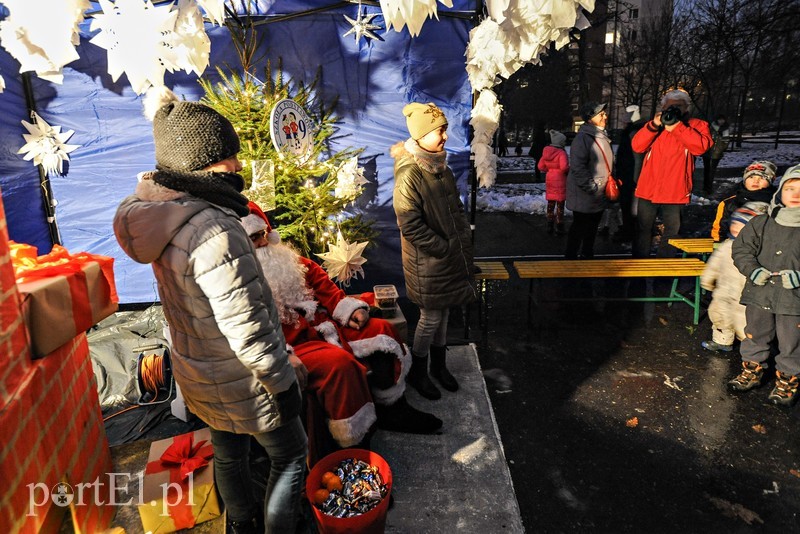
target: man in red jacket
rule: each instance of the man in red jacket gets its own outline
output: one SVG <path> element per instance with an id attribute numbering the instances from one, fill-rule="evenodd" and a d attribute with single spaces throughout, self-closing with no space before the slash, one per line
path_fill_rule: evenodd
<path id="1" fill-rule="evenodd" d="M 631 143 L 633 151 L 646 154 L 635 193 L 638 203 L 636 235 L 633 244 L 633 257 L 647 257 L 650 253 L 653 224 L 660 208 L 665 230 L 657 256 L 669 256 L 674 254 L 674 248 L 667 245 L 668 238 L 677 236 L 680 229 L 681 207 L 691 201 L 695 157 L 703 154 L 713 145 L 707 121 L 689 117 L 691 99 L 684 90 L 671 90 L 662 97 L 660 112 L 635 134 Z"/>

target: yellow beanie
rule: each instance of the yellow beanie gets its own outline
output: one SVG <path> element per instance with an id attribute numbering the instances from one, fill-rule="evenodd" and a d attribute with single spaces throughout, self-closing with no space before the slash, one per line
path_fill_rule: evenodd
<path id="1" fill-rule="evenodd" d="M 410 103 L 403 108 L 403 113 L 406 117 L 407 127 L 413 140 L 417 140 L 432 131 L 440 127 L 448 124 L 447 119 L 442 110 L 432 103 L 423 104 L 421 103 Z"/>

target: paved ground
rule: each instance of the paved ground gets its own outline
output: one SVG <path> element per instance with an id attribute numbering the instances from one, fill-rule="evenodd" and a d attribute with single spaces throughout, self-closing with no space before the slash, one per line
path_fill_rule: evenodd
<path id="1" fill-rule="evenodd" d="M 800 532 L 800 436 L 800 408 L 784 409 L 765 403 L 771 385 L 738 396 L 727 392 L 724 385 L 739 367 L 739 354 L 713 355 L 700 348 L 700 342 L 710 337 L 710 324 L 705 316 L 698 327 L 692 326 L 689 307 L 681 305 L 608 304 L 603 308 L 589 304 L 553 305 L 536 309 L 533 328 L 526 326 L 525 303 L 527 284 L 513 276 L 511 281 L 494 285 L 488 337 L 479 344 L 479 353 L 527 532 Z M 499 213 L 477 215 L 476 255 L 503 257 L 562 253 L 565 238 L 546 235 L 542 216 Z M 699 235 L 709 224 L 713 206 L 688 208 L 684 226 L 689 235 Z M 624 253 L 623 246 L 606 237 L 598 240 L 598 253 Z M 567 284 L 551 281 L 545 290 L 555 293 L 565 291 Z"/>

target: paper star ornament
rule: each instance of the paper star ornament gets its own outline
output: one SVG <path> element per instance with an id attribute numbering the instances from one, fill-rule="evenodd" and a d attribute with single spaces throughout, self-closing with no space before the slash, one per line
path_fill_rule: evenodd
<path id="1" fill-rule="evenodd" d="M 179 0 L 177 7 L 177 16 L 173 30 L 164 36 L 162 43 L 161 57 L 166 68 L 171 72 L 178 70 L 183 70 L 188 74 L 194 73 L 200 76 L 208 65 L 210 56 L 211 42 L 205 30 L 202 14 L 195 3 L 191 0 Z"/>
<path id="2" fill-rule="evenodd" d="M 372 19 L 378 15 L 378 13 L 362 14 L 360 6 L 359 7 L 358 14 L 355 20 L 344 14 L 344 18 L 353 26 L 347 32 L 343 34 L 343 38 L 354 33 L 356 43 L 363 37 L 370 39 L 380 39 L 380 37 L 371 31 L 374 30 L 381 29 L 381 26 L 372 23 Z"/>
<path id="3" fill-rule="evenodd" d="M 350 285 L 350 280 L 354 277 L 360 274 L 363 279 L 364 276 L 363 265 L 367 260 L 360 255 L 369 242 L 355 243 L 351 244 L 346 241 L 340 231 L 337 234 L 337 240 L 336 244 L 329 244 L 329 252 L 316 255 L 324 260 L 322 266 L 331 278 L 346 287 Z"/>
<path id="4" fill-rule="evenodd" d="M 364 176 L 364 168 L 358 166 L 358 158 L 354 157 L 347 160 L 339 169 L 337 173 L 337 182 L 334 193 L 336 198 L 345 199 L 352 201 L 361 194 L 362 186 L 370 182 Z"/>
<path id="5" fill-rule="evenodd" d="M 83 20 L 83 12 L 91 6 L 88 0 L 2 0 L 10 15 L 0 23 L 0 43 L 20 64 L 20 72 L 35 71 L 40 78 L 56 83 L 63 83 L 63 66 L 79 58 L 76 47 L 79 43 L 78 26 Z"/>
<path id="6" fill-rule="evenodd" d="M 158 8 L 154 7 L 150 0 L 117 0 L 115 4 L 108 0 L 99 0 L 103 13 L 95 15 L 92 21 L 91 31 L 101 30 L 90 42 L 108 51 L 108 71 L 114 82 L 125 72 L 134 91 L 139 94 L 144 93 L 151 85 L 158 86 L 163 85 L 163 78 L 169 62 L 164 60 L 164 56 L 169 54 L 165 50 L 165 36 L 173 31 L 178 14 L 168 6 Z"/>
<path id="7" fill-rule="evenodd" d="M 18 154 L 25 154 L 23 159 L 27 161 L 33 160 L 34 165 L 41 165 L 47 174 L 63 174 L 63 161 L 69 161 L 68 154 L 82 145 L 65 144 L 74 133 L 73 129 L 61 134 L 61 126 L 51 126 L 36 113 L 32 111 L 33 123 L 21 121 L 22 125 L 28 130 L 29 134 L 22 134 L 26 143 L 19 149 Z"/>
<path id="8" fill-rule="evenodd" d="M 2 75 L 0 75 L 0 93 L 4 92 L 6 85 L 5 86 L 5 81 Z"/>

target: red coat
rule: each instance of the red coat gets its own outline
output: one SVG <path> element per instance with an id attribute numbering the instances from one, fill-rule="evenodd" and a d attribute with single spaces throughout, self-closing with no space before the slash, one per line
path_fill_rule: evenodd
<path id="1" fill-rule="evenodd" d="M 537 166 L 539 170 L 546 173 L 546 191 L 545 196 L 547 201 L 565 201 L 566 197 L 566 189 L 567 177 L 569 169 L 569 160 L 566 152 L 563 148 L 550 145 L 544 148 L 542 155 L 537 162 Z"/>
<path id="2" fill-rule="evenodd" d="M 651 120 L 633 136 L 631 144 L 634 152 L 645 153 L 644 161 L 635 192 L 636 197 L 648 200 L 655 204 L 688 204 L 691 198 L 695 156 L 700 156 L 708 150 L 713 143 L 707 121 L 689 118 L 689 124 L 680 123 L 670 132 L 658 128 Z"/>

